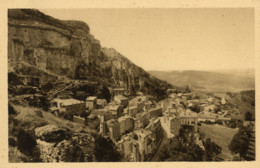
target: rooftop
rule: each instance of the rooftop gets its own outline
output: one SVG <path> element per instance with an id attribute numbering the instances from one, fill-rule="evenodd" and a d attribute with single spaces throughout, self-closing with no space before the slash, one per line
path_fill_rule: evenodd
<path id="1" fill-rule="evenodd" d="M 107 113 L 109 111 L 106 109 L 95 109 L 93 112 L 93 113 L 101 115 Z"/>
<path id="2" fill-rule="evenodd" d="M 106 103 L 107 102 L 106 99 L 97 99 L 97 104 Z"/>
<path id="3" fill-rule="evenodd" d="M 115 96 L 115 97 L 121 100 L 128 100 L 128 98 L 122 95 L 119 95 Z"/>
<path id="4" fill-rule="evenodd" d="M 182 112 L 180 113 L 180 117 L 198 117 L 198 114 L 194 112 L 193 112 L 190 110 L 186 110 L 186 112 Z"/>
<path id="5" fill-rule="evenodd" d="M 127 119 L 128 118 L 132 118 L 133 120 L 133 118 L 127 115 L 125 115 L 123 116 L 118 118 L 118 122 L 120 122 Z"/>
<path id="6" fill-rule="evenodd" d="M 214 119 L 216 118 L 216 115 L 211 113 L 201 113 L 197 116 L 200 118 L 206 118 L 211 119 L 209 118 Z M 223 119 L 223 118 L 222 117 L 222 119 Z"/>
<path id="7" fill-rule="evenodd" d="M 113 119 L 111 119 L 106 122 L 108 126 L 111 125 L 119 123 L 116 121 L 118 120 Z"/>
<path id="8" fill-rule="evenodd" d="M 122 88 L 114 88 L 111 90 L 118 91 L 124 91 L 126 89 Z"/>
<path id="9" fill-rule="evenodd" d="M 160 107 L 156 107 L 149 109 L 149 112 L 156 110 L 163 109 Z"/>
<path id="10" fill-rule="evenodd" d="M 50 110 L 53 111 L 59 110 L 59 108 L 55 107 L 50 107 Z"/>
<path id="11" fill-rule="evenodd" d="M 72 98 L 68 99 L 53 99 L 52 102 L 55 102 L 63 104 L 61 105 L 63 106 L 67 106 L 71 105 L 76 104 L 84 103 L 84 101 L 77 100 Z"/>
<path id="12" fill-rule="evenodd" d="M 117 105 L 113 105 L 115 106 L 109 106 L 108 108 L 109 110 L 113 110 L 114 111 L 115 110 L 119 110 L 117 109 L 121 106 Z"/>
<path id="13" fill-rule="evenodd" d="M 97 97 L 95 96 L 90 96 L 85 100 L 89 101 L 93 101 L 97 99 Z"/>
<path id="14" fill-rule="evenodd" d="M 142 138 L 144 138 L 153 132 L 147 130 L 141 129 L 140 130 L 136 130 L 134 133 Z"/>
<path id="15" fill-rule="evenodd" d="M 97 116 L 95 114 L 91 114 L 87 117 L 90 119 L 93 119 Z"/>
<path id="16" fill-rule="evenodd" d="M 85 119 L 79 116 L 74 115 L 73 117 L 79 119 L 85 120 Z"/>
<path id="17" fill-rule="evenodd" d="M 137 106 L 132 106 L 130 107 L 128 108 L 130 109 L 137 109 Z"/>

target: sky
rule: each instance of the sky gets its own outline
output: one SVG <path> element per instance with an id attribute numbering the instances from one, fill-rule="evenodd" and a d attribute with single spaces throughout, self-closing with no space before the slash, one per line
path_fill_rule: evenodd
<path id="1" fill-rule="evenodd" d="M 91 34 L 100 41 L 102 47 L 113 48 L 123 55 L 130 59 L 132 62 L 146 70 L 158 70 L 162 71 L 179 70 L 212 70 L 235 69 L 243 69 L 254 68 L 255 64 L 254 49 L 254 10 L 249 8 L 196 8 L 150 9 L 146 8 L 124 9 L 113 9 L 39 9 L 44 13 L 59 19 L 66 20 L 80 20 L 85 22 L 89 25 Z"/>

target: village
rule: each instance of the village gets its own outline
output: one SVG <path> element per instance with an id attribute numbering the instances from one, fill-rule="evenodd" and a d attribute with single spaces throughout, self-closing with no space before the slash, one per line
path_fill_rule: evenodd
<path id="1" fill-rule="evenodd" d="M 76 123 L 88 126 L 92 129 L 94 129 L 102 136 L 111 139 L 118 149 L 123 155 L 125 160 L 130 161 L 148 161 L 152 159 L 164 139 L 169 139 L 178 135 L 181 127 L 185 125 L 193 127 L 194 133 L 198 136 L 198 126 L 201 123 L 217 123 L 226 126 L 230 123 L 231 120 L 230 113 L 239 113 L 239 111 L 233 109 L 229 110 L 223 110 L 226 108 L 223 108 L 227 102 L 224 97 L 210 96 L 204 99 L 199 99 L 195 92 L 191 92 L 188 88 L 185 92 L 179 92 L 175 89 L 168 89 L 168 98 L 158 102 L 151 99 L 151 97 L 138 92 L 135 97 L 128 98 L 124 88 L 111 88 L 112 97 L 111 102 L 108 103 L 106 99 L 100 99 L 93 95 L 86 98 L 86 101 L 77 100 L 65 95 L 59 96 L 51 101 L 51 105 L 50 110 L 53 115 L 70 120 Z M 197 138 L 195 143 L 204 149 L 202 142 Z"/>

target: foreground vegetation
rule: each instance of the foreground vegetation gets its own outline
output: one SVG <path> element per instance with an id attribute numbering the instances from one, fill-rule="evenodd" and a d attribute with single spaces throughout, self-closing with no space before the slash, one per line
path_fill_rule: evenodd
<path id="1" fill-rule="evenodd" d="M 234 154 L 239 154 L 239 156 L 240 156 L 238 160 L 245 160 L 247 156 L 247 152 L 249 149 L 250 138 L 252 138 L 252 134 L 253 128 L 251 125 L 245 126 L 241 125 L 239 128 L 239 130 L 233 137 L 231 141 L 228 146 L 229 150 Z"/>
<path id="2" fill-rule="evenodd" d="M 121 155 L 116 149 L 113 143 L 109 138 L 105 138 L 98 135 L 95 131 L 90 129 L 86 127 L 55 116 L 49 113 L 33 107 L 21 107 L 23 106 L 9 104 L 9 162 L 42 162 L 41 154 L 40 149 L 37 143 L 37 138 L 35 134 L 35 128 L 50 125 L 55 125 L 64 128 L 69 131 L 69 135 L 66 139 L 69 144 L 64 150 L 61 157 L 63 161 L 70 162 L 93 161 L 121 161 Z M 95 139 L 93 143 L 94 148 L 88 148 L 88 150 L 93 150 L 94 158 L 89 157 L 88 160 L 84 160 L 85 155 L 84 150 L 85 146 L 80 145 L 72 136 L 77 132 L 84 137 L 84 135 L 91 136 Z M 54 142 L 56 145 L 60 142 Z M 83 132 L 79 130 L 84 130 Z"/>
<path id="3" fill-rule="evenodd" d="M 204 134 L 206 138 L 209 138 L 217 144 L 222 148 L 222 153 L 224 158 L 222 159 L 227 159 L 232 158 L 232 154 L 230 152 L 228 148 L 228 145 L 231 141 L 233 137 L 236 133 L 239 130 L 237 129 L 230 128 L 223 126 L 222 126 L 215 124 L 201 124 L 200 128 L 200 132 Z"/>
<path id="4" fill-rule="evenodd" d="M 191 128 L 187 127 L 185 129 L 185 127 L 181 129 L 180 128 L 180 132 L 178 136 L 170 140 L 169 144 L 166 144 L 162 150 L 160 154 L 160 161 L 210 161 L 215 160 L 215 159 L 219 153 L 220 154 L 222 150 L 223 149 L 219 146 L 209 138 L 205 138 L 202 134 L 199 139 L 203 142 L 204 149 L 203 149 L 198 145 L 194 142 L 198 141 L 197 136 L 198 134 L 193 132 Z"/>

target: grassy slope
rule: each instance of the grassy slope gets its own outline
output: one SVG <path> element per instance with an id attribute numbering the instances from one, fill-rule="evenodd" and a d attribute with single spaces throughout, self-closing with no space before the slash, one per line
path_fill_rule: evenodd
<path id="1" fill-rule="evenodd" d="M 222 147 L 222 152 L 225 157 L 225 159 L 230 158 L 232 158 L 232 156 L 228 148 L 228 146 L 232 139 L 234 135 L 238 130 L 239 129 L 234 129 L 218 125 L 212 125 L 202 124 L 200 128 L 200 132 L 205 134 L 206 137 L 209 138 L 220 146 Z"/>

